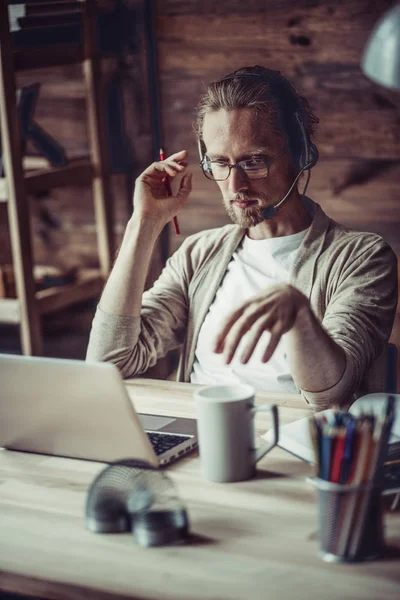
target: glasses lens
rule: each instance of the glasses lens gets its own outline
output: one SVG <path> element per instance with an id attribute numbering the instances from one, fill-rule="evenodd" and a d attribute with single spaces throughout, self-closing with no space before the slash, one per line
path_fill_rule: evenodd
<path id="1" fill-rule="evenodd" d="M 247 160 L 244 161 L 240 161 L 239 165 L 244 171 L 249 179 L 258 179 L 266 177 L 268 174 L 268 167 L 264 159 L 259 159 L 255 158 Z"/>
<path id="2" fill-rule="evenodd" d="M 206 176 L 210 179 L 218 181 L 227 179 L 230 171 L 229 166 L 223 163 L 215 162 L 210 161 L 206 159 L 203 163 L 203 170 Z"/>

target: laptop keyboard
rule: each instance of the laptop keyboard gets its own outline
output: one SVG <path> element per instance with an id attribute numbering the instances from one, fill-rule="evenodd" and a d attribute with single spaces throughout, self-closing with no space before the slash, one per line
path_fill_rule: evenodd
<path id="1" fill-rule="evenodd" d="M 156 455 L 160 455 L 165 452 L 171 449 L 185 441 L 192 438 L 189 436 L 168 434 L 157 432 L 146 432 L 149 438 L 154 450 Z"/>

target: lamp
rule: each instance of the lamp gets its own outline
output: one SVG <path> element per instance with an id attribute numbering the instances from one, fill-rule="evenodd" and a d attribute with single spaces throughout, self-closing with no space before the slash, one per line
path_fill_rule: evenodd
<path id="1" fill-rule="evenodd" d="M 392 8 L 385 12 L 374 28 L 365 48 L 361 64 L 364 74 L 377 83 L 383 86 L 394 89 L 400 89 L 400 4 L 396 3 Z"/>

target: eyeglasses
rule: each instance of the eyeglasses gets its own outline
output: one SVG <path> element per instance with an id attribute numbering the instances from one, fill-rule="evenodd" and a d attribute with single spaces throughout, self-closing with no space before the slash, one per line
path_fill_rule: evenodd
<path id="1" fill-rule="evenodd" d="M 203 158 L 200 164 L 204 174 L 209 179 L 215 181 L 223 181 L 229 178 L 232 169 L 236 168 L 243 177 L 252 180 L 259 180 L 268 176 L 270 164 L 286 152 L 285 150 L 270 159 L 259 157 L 255 157 L 239 161 L 233 164 L 228 163 L 222 160 L 211 160 L 206 154 Z"/>

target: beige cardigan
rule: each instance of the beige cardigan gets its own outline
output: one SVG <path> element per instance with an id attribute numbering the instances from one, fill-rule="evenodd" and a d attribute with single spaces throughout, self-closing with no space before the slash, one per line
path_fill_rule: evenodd
<path id="1" fill-rule="evenodd" d="M 341 378 L 332 388 L 315 392 L 299 390 L 308 403 L 321 410 L 334 402 L 349 402 L 353 393 L 357 396 L 383 389 L 386 345 L 391 332 L 397 304 L 397 259 L 390 246 L 377 235 L 349 230 L 330 219 L 317 204 L 307 199 L 314 213 L 311 225 L 300 247 L 291 272 L 290 283 L 303 292 L 309 299 L 313 310 L 331 336 L 342 348 L 346 355 L 346 368 Z M 177 377 L 178 381 L 189 381 L 192 368 L 199 331 L 233 254 L 245 234 L 244 230 L 235 225 L 205 231 L 188 237 L 169 260 L 154 286 L 143 294 L 141 319 L 104 313 L 99 307 L 94 317 L 87 354 L 87 360 L 110 361 L 116 364 L 124 377 L 131 377 L 144 372 L 171 349 L 181 347 L 181 356 Z"/>

